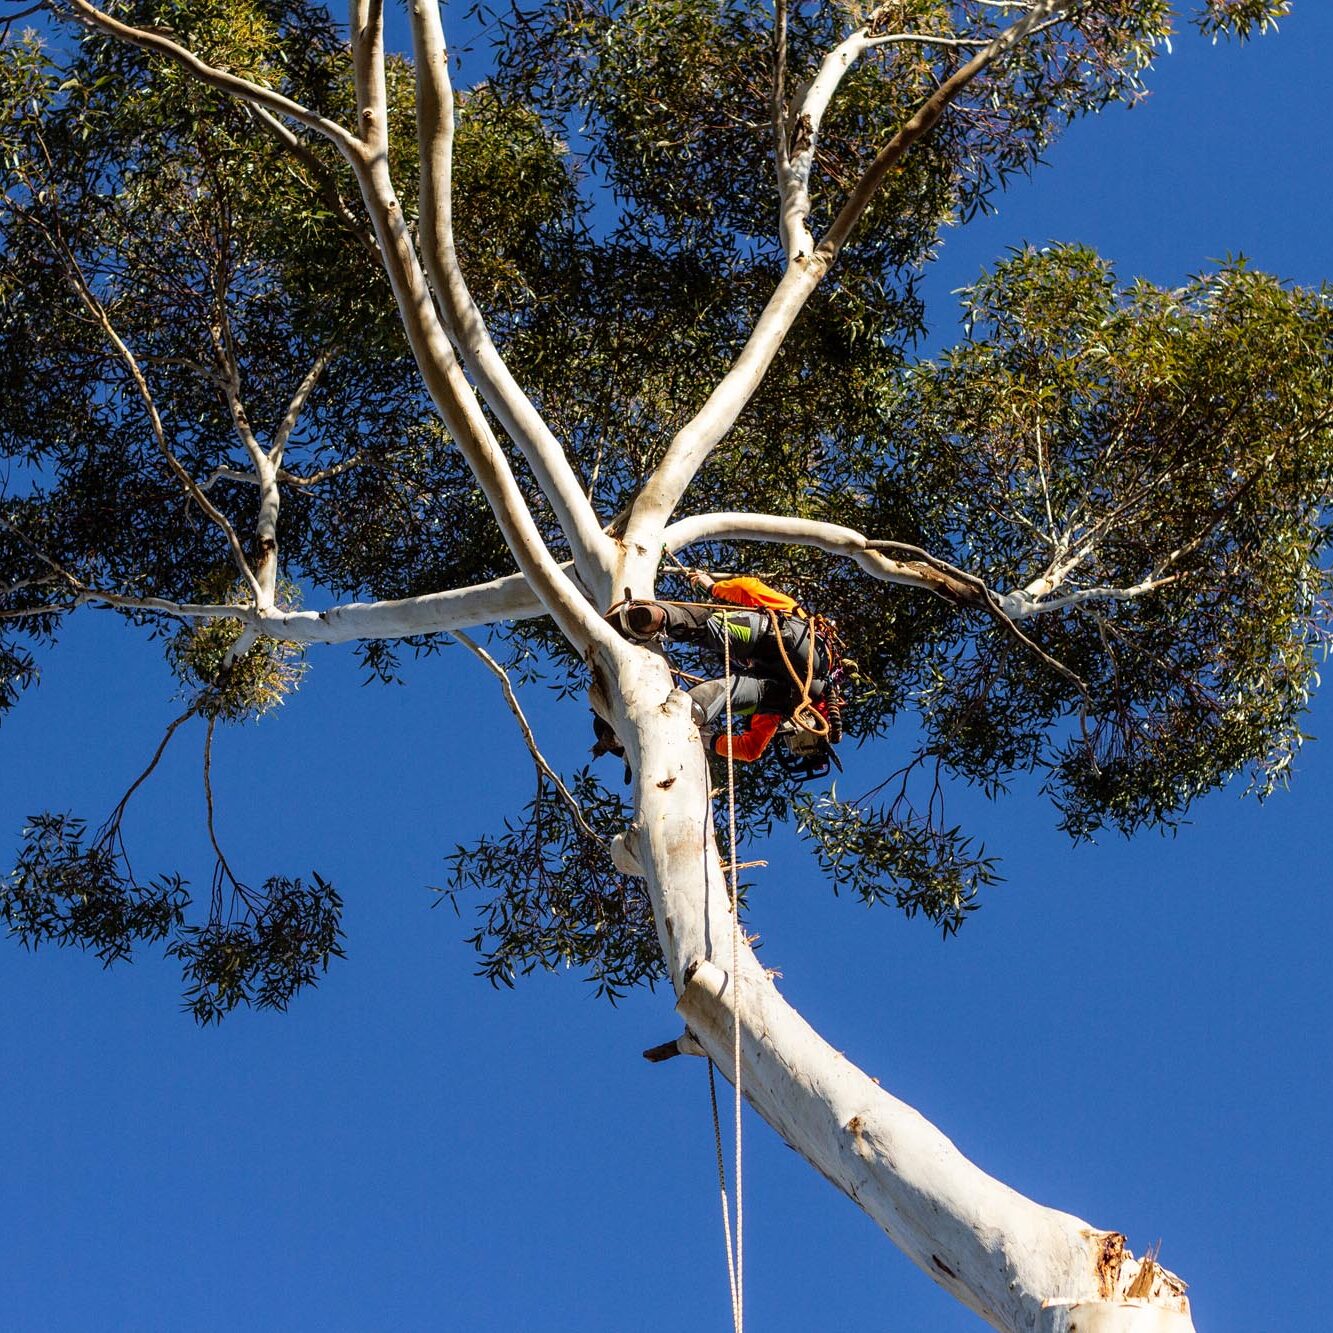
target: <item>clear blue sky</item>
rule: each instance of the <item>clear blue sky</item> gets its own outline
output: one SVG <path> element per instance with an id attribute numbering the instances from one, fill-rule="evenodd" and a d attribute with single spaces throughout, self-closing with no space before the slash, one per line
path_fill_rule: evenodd
<path id="1" fill-rule="evenodd" d="M 724 1330 L 729 1320 L 704 1065 L 690 1059 L 649 1067 L 638 1052 L 678 1031 L 668 995 L 642 993 L 611 1009 L 574 975 L 542 976 L 502 993 L 473 978 L 465 921 L 429 908 L 445 854 L 527 796 L 531 769 L 490 677 L 458 650 L 416 666 L 404 688 L 362 688 L 349 652 L 327 649 L 282 714 L 218 739 L 222 834 L 249 876 L 320 870 L 345 893 L 348 958 L 286 1015 L 239 1013 L 207 1032 L 179 1013 L 175 968 L 152 958 L 107 973 L 89 956 L 0 945 L 0 1324 L 11 1330 Z M 836 899 L 781 838 L 753 895 L 753 923 L 789 997 L 828 1039 L 948 1132 L 977 1163 L 1027 1194 L 1128 1234 L 1136 1252 L 1161 1237 L 1163 1262 L 1190 1281 L 1200 1331 L 1323 1330 L 1331 1243 L 1329 943 L 1333 933 L 1326 846 L 1333 750 L 1317 740 L 1299 758 L 1294 789 L 1261 807 L 1232 791 L 1212 797 L 1178 836 L 1070 848 L 1047 806 L 1026 793 L 992 809 L 965 795 L 959 809 L 1003 859 L 1007 878 L 957 939 L 943 945 L 926 926 Z M 1088 241 L 1131 274 L 1169 283 L 1234 250 L 1289 279 L 1313 284 L 1332 272 L 1325 54 L 1333 47 L 1333 6 L 1301 0 L 1282 33 L 1241 51 L 1182 35 L 1147 105 L 1080 123 L 1050 155 L 1051 167 L 1003 198 L 999 215 L 950 235 L 928 291 L 939 328 L 954 318 L 949 294 L 1012 243 Z M 753 1329 L 975 1330 L 981 1325 L 899 1256 L 871 1223 L 750 1117 L 747 1127 L 747 1313 Z M 0 831 L 41 807 L 105 815 L 173 715 L 172 684 L 157 651 L 106 615 L 84 612 L 44 664 L 44 682 L 1 729 Z M 132 813 L 127 832 L 142 867 L 178 867 L 207 884 L 196 741 L 179 745 Z M 545 748 L 569 765 L 587 748 L 586 713 L 536 692 L 529 701 Z M 1325 701 L 1308 729 L 1328 731 Z"/>

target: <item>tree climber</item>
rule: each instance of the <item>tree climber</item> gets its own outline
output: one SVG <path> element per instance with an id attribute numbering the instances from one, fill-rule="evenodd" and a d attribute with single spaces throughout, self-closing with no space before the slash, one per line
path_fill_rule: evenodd
<path id="1" fill-rule="evenodd" d="M 829 626 L 804 612 L 792 598 L 749 576 L 717 580 L 703 571 L 690 570 L 690 582 L 720 600 L 748 610 L 718 609 L 711 605 L 654 601 L 629 601 L 608 616 L 627 638 L 643 644 L 657 638 L 702 645 L 722 657 L 729 639 L 731 713 L 745 724 L 738 734 L 716 730 L 727 709 L 728 678 L 709 679 L 689 689 L 695 720 L 711 751 L 746 763 L 757 760 L 781 731 L 786 737 L 788 756 L 783 765 L 801 776 L 818 776 L 827 771 L 832 752 L 829 742 L 840 739 L 841 723 L 836 692 L 829 686 L 835 655 Z"/>

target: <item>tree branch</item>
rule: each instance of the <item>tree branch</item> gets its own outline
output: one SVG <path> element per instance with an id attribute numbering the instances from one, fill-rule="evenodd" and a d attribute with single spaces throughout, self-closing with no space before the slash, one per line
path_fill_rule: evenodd
<path id="1" fill-rule="evenodd" d="M 739 355 L 699 410 L 674 437 L 658 467 L 638 495 L 626 531 L 626 541 L 647 551 L 659 549 L 658 535 L 701 466 L 750 400 L 807 300 L 832 265 L 888 173 L 901 161 L 911 147 L 932 129 L 946 109 L 978 75 L 1048 19 L 1062 14 L 1075 0 L 1036 0 L 1031 9 L 940 85 L 883 148 L 855 186 L 830 227 L 811 254 L 794 253 L 783 276 Z M 819 97 L 831 97 L 845 69 L 834 66 L 820 86 Z M 851 59 L 851 51 L 839 47 L 826 60 Z M 822 114 L 818 100 L 806 94 L 810 108 Z"/>
<path id="2" fill-rule="evenodd" d="M 0 614 L 12 617 L 60 614 L 84 605 L 103 605 L 114 609 L 144 611 L 184 620 L 238 619 L 248 631 L 291 642 L 333 644 L 367 640 L 407 638 L 541 616 L 547 611 L 520 574 L 482 584 L 409 598 L 365 603 L 342 603 L 319 611 L 267 609 L 231 604 L 192 604 L 158 597 L 129 595 L 88 587 L 62 571 L 75 590 L 68 603 L 57 607 L 41 607 Z"/>
<path id="3" fill-rule="evenodd" d="M 239 368 L 236 358 L 222 277 L 219 276 L 216 317 L 210 331 L 220 371 L 218 381 L 236 433 L 251 460 L 254 476 L 259 488 L 259 502 L 255 522 L 254 540 L 257 557 L 256 576 L 260 609 L 269 610 L 275 602 L 278 558 L 278 524 L 281 502 L 274 463 L 253 432 L 242 400 Z"/>
<path id="4" fill-rule="evenodd" d="M 63 0 L 78 22 L 129 44 L 175 61 L 201 82 L 246 102 L 287 117 L 323 135 L 345 150 L 356 145 L 356 141 L 344 127 L 317 114 L 279 93 L 210 65 L 160 32 L 137 28 L 122 22 L 84 0 Z M 59 18 L 60 10 L 51 0 L 47 0 L 47 7 Z"/>
<path id="5" fill-rule="evenodd" d="M 489 653 L 464 632 L 457 629 L 451 632 L 453 637 L 479 659 L 498 679 L 508 705 L 518 723 L 528 749 L 539 771 L 549 779 L 569 809 L 576 825 L 583 835 L 610 854 L 610 848 L 587 823 L 581 806 L 540 751 L 533 731 L 521 707 L 507 672 Z"/>
<path id="6" fill-rule="evenodd" d="M 84 0 L 68 0 L 78 18 L 108 35 L 166 56 L 207 85 L 297 120 L 333 140 L 353 168 L 374 229 L 406 334 L 424 382 L 445 425 L 476 478 L 517 565 L 570 642 L 586 649 L 593 643 L 612 656 L 628 651 L 622 640 L 605 625 L 548 550 L 523 495 L 452 350 L 437 313 L 387 167 L 387 126 L 384 115 L 382 15 L 379 0 L 352 0 L 353 51 L 361 132 L 359 137 L 268 90 L 213 67 L 168 38 L 118 22 Z"/>
<path id="7" fill-rule="evenodd" d="M 320 350 L 311 367 L 293 395 L 286 411 L 273 436 L 273 442 L 268 452 L 268 459 L 275 468 L 280 468 L 284 450 L 307 402 L 323 372 L 337 355 L 338 348 L 331 346 Z"/>
<path id="8" fill-rule="evenodd" d="M 424 260 L 451 336 L 482 395 L 528 463 L 569 543 L 579 575 L 590 585 L 605 582 L 611 571 L 612 547 L 562 446 L 513 376 L 496 347 L 466 283 L 457 254 L 453 220 L 452 176 L 455 133 L 455 102 L 438 6 L 424 3 L 410 7 L 415 54 L 417 122 L 420 157 L 420 241 Z"/>
<path id="9" fill-rule="evenodd" d="M 898 165 L 909 149 L 935 125 L 946 108 L 986 68 L 1036 31 L 1045 28 L 1048 20 L 1059 21 L 1076 0 L 1036 0 L 1027 13 L 995 38 L 944 82 L 882 149 L 860 179 L 817 248 L 817 255 L 827 269 L 837 256 L 889 172 Z"/>
<path id="10" fill-rule="evenodd" d="M 958 577 L 947 577 L 924 560 L 899 561 L 878 552 L 864 534 L 850 528 L 821 521 L 771 515 L 730 512 L 722 512 L 681 519 L 667 527 L 663 535 L 664 548 L 673 554 L 697 542 L 746 541 L 811 547 L 850 559 L 877 580 L 928 591 L 954 602 L 979 600 L 973 586 Z"/>
<path id="11" fill-rule="evenodd" d="M 40 220 L 27 215 L 44 233 L 60 259 L 79 299 L 101 329 L 129 374 L 146 413 L 154 439 L 169 469 L 181 484 L 185 493 L 224 534 L 237 568 L 258 600 L 261 596 L 261 584 L 248 562 L 238 537 L 229 520 L 208 499 L 202 489 L 175 455 L 167 439 L 164 426 L 147 380 L 133 352 L 120 337 L 103 305 L 90 286 L 79 263 L 62 236 L 54 233 Z"/>
<path id="12" fill-rule="evenodd" d="M 388 152 L 388 123 L 387 90 L 384 59 L 383 10 L 382 0 L 352 0 L 350 16 L 353 63 L 358 116 L 358 134 L 363 144 L 377 156 Z"/>
<path id="13" fill-rule="evenodd" d="M 246 112 L 271 135 L 317 179 L 315 188 L 328 206 L 376 264 L 382 262 L 379 248 L 373 234 L 351 210 L 338 189 L 334 174 L 312 149 L 267 109 L 253 103 L 243 103 Z"/>

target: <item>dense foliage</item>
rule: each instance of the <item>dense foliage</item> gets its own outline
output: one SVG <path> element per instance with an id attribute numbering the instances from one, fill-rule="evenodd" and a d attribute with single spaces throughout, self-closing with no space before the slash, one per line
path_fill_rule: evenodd
<path id="1" fill-rule="evenodd" d="M 915 285 L 943 226 L 965 222 L 1015 173 L 1030 171 L 1069 119 L 1141 94 L 1177 13 L 1168 0 L 1108 0 L 1045 26 L 975 81 L 887 180 L 737 423 L 688 491 L 684 511 L 748 510 L 838 522 L 963 571 L 1031 617 L 889 587 L 810 549 L 697 547 L 691 563 L 760 573 L 836 619 L 856 663 L 848 731 L 858 741 L 907 734 L 894 777 L 860 799 L 802 795 L 774 772 L 743 775 L 742 819 L 751 836 L 790 820 L 835 884 L 955 930 L 996 872 L 991 857 L 945 819 L 939 800 L 951 776 L 999 791 L 1021 773 L 1045 785 L 1074 836 L 1177 820 L 1195 797 L 1248 770 L 1263 791 L 1285 777 L 1325 641 L 1333 314 L 1328 294 L 1291 288 L 1236 261 L 1170 289 L 1118 282 L 1110 263 L 1075 245 L 1011 254 L 964 295 L 965 338 L 933 361 L 913 360 L 925 316 Z M 287 602 L 406 597 L 492 578 L 513 568 L 491 514 L 423 392 L 349 171 L 326 143 L 261 117 L 140 50 L 55 22 L 42 37 L 10 31 L 0 62 L 0 445 L 10 465 L 0 510 L 0 707 L 14 705 L 72 610 L 97 601 L 163 638 L 190 700 L 184 727 L 251 719 L 295 688 L 304 664 L 272 640 L 236 657 L 239 621 L 185 627 L 152 602 L 245 605 L 224 535 L 254 530 L 257 501 L 246 441 L 283 442 L 277 560 Z M 463 266 L 500 349 L 571 457 L 599 513 L 613 522 L 741 346 L 783 268 L 772 182 L 773 18 L 768 5 L 687 0 L 576 0 L 491 14 L 494 51 L 461 103 L 455 191 Z M 338 953 L 337 894 L 324 882 L 272 877 L 257 891 L 234 879 L 222 853 L 207 915 L 187 925 L 188 887 L 170 875 L 140 886 L 118 859 L 121 809 L 92 841 L 70 816 L 37 817 L 0 901 L 19 939 L 80 944 L 112 962 L 138 941 L 165 941 L 184 966 L 189 1008 L 207 1020 L 246 1000 L 282 1005 Z M 621 798 L 585 770 L 570 784 L 586 815 L 579 821 L 546 782 L 501 833 L 448 858 L 454 902 L 481 901 L 483 972 L 500 982 L 539 965 L 578 964 L 612 995 L 661 968 L 650 912 L 637 886 L 612 868 L 604 845 L 628 817 Z M 894 0 L 875 9 L 803 3 L 786 11 L 788 88 L 812 79 L 823 56 L 861 22 L 883 39 L 844 81 L 819 136 L 810 188 L 816 235 L 895 128 L 1010 18 L 988 0 Z M 115 11 L 345 124 L 355 117 L 348 50 L 336 20 L 308 0 L 123 1 Z M 401 55 L 388 62 L 392 169 L 409 225 L 417 204 L 413 69 Z M 578 692 L 583 669 L 547 621 L 506 628 L 510 664 Z M 1208 0 L 1193 17 L 1205 36 L 1251 37 L 1288 12 L 1281 0 Z M 393 677 L 399 644 L 359 646 L 371 675 Z M 538 525 L 559 550 L 556 522 L 533 493 Z"/>

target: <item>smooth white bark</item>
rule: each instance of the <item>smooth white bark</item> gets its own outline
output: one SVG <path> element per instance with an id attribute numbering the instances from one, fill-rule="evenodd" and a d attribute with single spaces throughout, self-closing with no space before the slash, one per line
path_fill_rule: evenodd
<path id="1" fill-rule="evenodd" d="M 621 852 L 623 864 L 643 873 L 652 897 L 662 948 L 687 1028 L 727 1077 L 733 1077 L 732 1030 L 739 991 L 742 1089 L 749 1103 L 792 1147 L 876 1220 L 899 1247 L 936 1281 L 999 1330 L 1059 1328 L 1043 1310 L 1054 1303 L 1079 1302 L 1094 1309 L 1105 1330 L 1147 1329 L 1141 1306 L 1122 1301 L 1141 1267 L 1124 1252 L 1122 1237 L 1026 1199 L 969 1162 L 946 1136 L 831 1047 L 785 1002 L 768 973 L 744 943 L 737 978 L 731 977 L 731 923 L 726 888 L 712 833 L 708 766 L 684 696 L 674 689 L 662 659 L 641 651 L 609 681 L 635 774 L 636 819 Z M 1192 1328 L 1181 1283 L 1157 1269 L 1148 1296 L 1184 1330 Z"/>
<path id="2" fill-rule="evenodd" d="M 604 532 L 565 452 L 527 395 L 522 391 L 495 346 L 482 315 L 467 286 L 457 253 L 454 233 L 452 183 L 455 107 L 446 47 L 438 7 L 427 4 L 410 5 L 417 85 L 417 126 L 421 163 L 420 206 L 422 254 L 451 336 L 482 395 L 528 463 L 541 490 L 549 500 L 574 557 L 575 567 L 586 582 L 605 586 L 612 569 L 614 545 Z"/>
<path id="3" fill-rule="evenodd" d="M 355 172 L 414 356 L 431 397 L 483 491 L 520 573 L 481 587 L 394 602 L 280 614 L 263 605 L 239 615 L 248 628 L 290 639 L 328 642 L 437 632 L 519 615 L 549 613 L 592 663 L 595 702 L 606 711 L 627 749 L 635 783 L 635 822 L 613 849 L 617 864 L 646 877 L 664 959 L 691 1033 L 725 1073 L 738 1077 L 754 1108 L 803 1156 L 876 1219 L 916 1263 L 999 1329 L 1048 1331 L 1148 1329 L 1164 1310 L 1189 1329 L 1187 1306 L 1171 1276 L 1125 1259 L 1122 1238 L 1025 1199 L 966 1160 L 945 1136 L 830 1047 L 791 1009 L 747 946 L 730 976 L 732 918 L 713 834 L 709 767 L 684 695 L 675 689 L 665 660 L 617 639 L 545 545 L 523 495 L 456 358 L 389 176 L 381 6 L 371 0 L 352 0 L 352 29 L 359 121 L 354 134 L 265 89 L 209 66 L 165 37 L 128 28 L 83 0 L 68 0 L 82 21 L 174 60 L 202 81 L 325 135 L 341 149 Z M 1039 23 L 1067 8 L 1060 0 L 1037 0 L 1022 19 L 944 84 L 876 158 L 813 255 L 795 255 L 737 361 L 676 438 L 631 512 L 615 578 L 640 596 L 651 595 L 663 545 L 710 539 L 804 541 L 855 561 L 878 577 L 919 587 L 936 587 L 919 567 L 867 549 L 866 537 L 846 528 L 757 515 L 713 515 L 665 528 L 687 485 L 749 400 L 806 302 L 886 174 L 973 76 Z M 435 20 L 418 12 L 414 19 L 425 64 L 422 135 L 432 274 L 463 352 L 520 448 L 534 448 L 554 504 L 562 496 L 562 522 L 586 538 L 585 551 L 600 549 L 540 426 L 525 418 L 522 396 L 490 360 L 489 337 L 469 325 L 469 302 L 453 252 L 448 207 L 448 92 Z M 171 615 L 237 614 L 236 608 L 162 606 Z M 741 1068 L 731 1068 L 732 1022 L 741 1027 Z M 811 105 L 833 94 L 832 73 Z"/>
<path id="4" fill-rule="evenodd" d="M 984 70 L 1036 30 L 1060 19 L 1076 0 L 1034 0 L 1029 9 L 938 87 L 883 147 L 855 185 L 812 253 L 803 254 L 798 243 L 780 280 L 739 355 L 700 408 L 672 440 L 660 464 L 637 497 L 626 530 L 626 572 L 641 577 L 644 567 L 639 551 L 656 551 L 654 537 L 678 506 L 692 480 L 750 400 L 779 351 L 804 305 L 838 256 L 885 179 L 917 141 L 932 129 L 946 109 Z M 831 98 L 852 57 L 849 49 L 845 63 L 839 55 L 820 87 L 819 97 Z M 795 180 L 782 180 L 783 200 L 800 199 Z"/>
<path id="5" fill-rule="evenodd" d="M 938 574 L 922 564 L 896 560 L 867 547 L 868 539 L 864 534 L 843 525 L 784 516 L 734 512 L 719 512 L 680 520 L 669 525 L 664 531 L 664 546 L 674 553 L 700 541 L 725 542 L 748 541 L 810 547 L 850 559 L 871 576 L 881 581 L 932 592 L 941 591 L 942 582 Z"/>
<path id="6" fill-rule="evenodd" d="M 894 559 L 871 547 L 872 538 L 847 526 L 787 516 L 734 512 L 717 512 L 678 520 L 664 529 L 663 544 L 673 555 L 698 542 L 757 542 L 810 547 L 850 559 L 874 578 L 884 582 L 929 591 L 953 600 L 977 600 L 977 591 L 921 561 Z M 1008 590 L 992 589 L 998 609 L 1015 622 L 1095 602 L 1134 600 L 1174 581 L 1174 577 L 1148 579 L 1127 587 L 1097 586 L 1047 598 L 1034 595 L 1035 584 Z"/>

